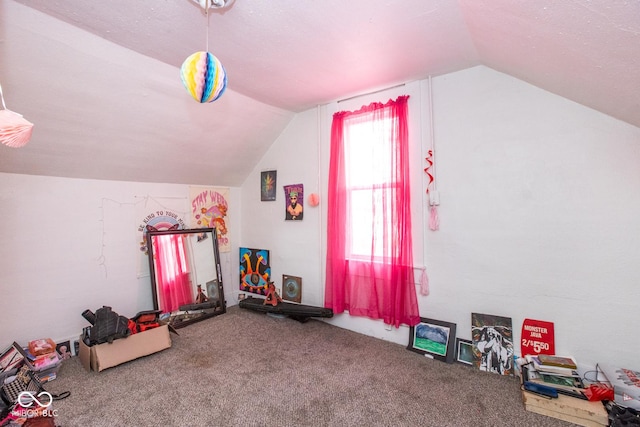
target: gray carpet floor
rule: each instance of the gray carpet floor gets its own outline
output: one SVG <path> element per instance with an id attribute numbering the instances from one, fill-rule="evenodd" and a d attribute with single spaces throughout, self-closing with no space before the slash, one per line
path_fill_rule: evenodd
<path id="1" fill-rule="evenodd" d="M 430 426 L 570 426 L 574 424 L 526 411 L 523 404 L 518 379 L 479 371 L 463 363 L 447 364 L 410 351 L 403 346 L 342 329 L 317 320 L 301 323 L 288 318 L 277 318 L 233 306 L 226 313 L 178 330 L 179 336 L 172 334 L 172 348 L 99 372 L 85 372 L 77 356 L 65 361 L 56 379 L 45 386 L 51 392 L 71 391 L 71 397 L 54 403 L 57 426 Z"/>

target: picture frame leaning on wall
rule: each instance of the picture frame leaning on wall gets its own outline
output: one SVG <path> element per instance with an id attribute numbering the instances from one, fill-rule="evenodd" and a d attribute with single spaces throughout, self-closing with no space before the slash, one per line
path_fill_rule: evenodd
<path id="1" fill-rule="evenodd" d="M 448 363 L 453 363 L 455 354 L 456 324 L 435 319 L 421 318 L 417 325 L 410 327 L 408 350 Z"/>
<path id="2" fill-rule="evenodd" d="M 456 338 L 456 362 L 468 365 L 473 366 L 474 356 L 473 348 L 473 344 L 471 340 L 466 339 Z"/>

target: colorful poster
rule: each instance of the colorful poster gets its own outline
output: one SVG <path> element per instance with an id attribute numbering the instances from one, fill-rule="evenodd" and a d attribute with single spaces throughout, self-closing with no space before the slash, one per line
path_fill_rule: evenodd
<path id="1" fill-rule="evenodd" d="M 303 211 L 303 201 L 304 199 L 303 184 L 297 184 L 291 185 L 284 186 L 285 199 L 286 207 L 285 220 L 302 220 L 304 212 Z"/>
<path id="2" fill-rule="evenodd" d="M 268 291 L 268 285 L 270 281 L 269 251 L 262 249 L 239 248 L 239 252 L 240 290 L 261 295 L 267 295 Z"/>
<path id="3" fill-rule="evenodd" d="M 514 351 L 512 327 L 512 319 L 505 317 L 475 313 L 472 313 L 472 339 L 474 355 L 474 365 L 479 369 L 483 371 L 495 373 L 502 375 L 513 375 L 514 371 L 513 366 L 513 355 Z"/>
<path id="4" fill-rule="evenodd" d="M 217 228 L 219 248 L 219 252 L 230 252 L 231 248 L 228 230 L 228 210 L 229 188 L 199 187 L 192 186 L 190 189 L 190 197 L 191 219 L 192 228 L 206 228 L 213 227 Z"/>
<path id="5" fill-rule="evenodd" d="M 270 171 L 265 171 L 261 172 L 261 201 L 276 201 L 276 189 L 277 175 L 277 171 L 272 170 Z"/>

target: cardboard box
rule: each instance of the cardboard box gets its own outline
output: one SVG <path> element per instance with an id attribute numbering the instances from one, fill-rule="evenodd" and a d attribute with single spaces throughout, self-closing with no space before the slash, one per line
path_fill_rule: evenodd
<path id="1" fill-rule="evenodd" d="M 620 406 L 632 408 L 636 410 L 640 410 L 640 372 L 629 369 L 621 368 L 615 368 L 610 366 L 599 364 L 600 368 L 613 388 L 615 397 L 614 402 Z"/>
<path id="2" fill-rule="evenodd" d="M 522 391 L 525 410 L 570 422 L 578 425 L 588 427 L 594 427 L 609 426 L 608 414 L 602 402 L 593 402 L 559 394 L 558 398 L 549 398 L 525 391 Z"/>
<path id="3" fill-rule="evenodd" d="M 129 337 L 117 339 L 111 343 L 107 343 L 96 345 L 89 347 L 80 339 L 79 355 L 81 362 L 85 369 L 99 372 L 132 360 L 155 353 L 170 347 L 172 343 L 167 324 L 144 332 L 131 335 Z"/>

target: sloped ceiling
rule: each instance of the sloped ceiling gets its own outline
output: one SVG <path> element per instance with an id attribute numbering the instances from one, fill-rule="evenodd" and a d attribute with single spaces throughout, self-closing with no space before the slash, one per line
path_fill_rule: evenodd
<path id="1" fill-rule="evenodd" d="M 332 101 L 418 79 L 440 75 L 482 64 L 640 127 L 640 2 L 636 0 L 563 1 L 549 0 L 351 0 L 347 1 L 261 0 L 235 0 L 229 7 L 206 14 L 193 0 L 112 0 L 97 2 L 82 0 L 0 0 L 0 80 L 8 107 L 36 124 L 31 142 L 21 150 L 0 146 L 0 171 L 18 173 L 103 179 L 239 186 L 294 114 Z M 215 103 L 198 105 L 185 91 L 179 77 L 179 68 L 188 55 L 200 50 L 209 50 L 223 62 L 229 79 L 227 92 Z"/>

